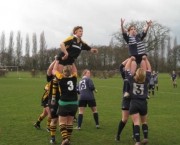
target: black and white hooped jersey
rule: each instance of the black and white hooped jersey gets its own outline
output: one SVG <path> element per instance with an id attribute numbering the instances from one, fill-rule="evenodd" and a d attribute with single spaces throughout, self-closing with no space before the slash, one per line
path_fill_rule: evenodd
<path id="1" fill-rule="evenodd" d="M 126 33 L 123 33 L 123 37 L 127 43 L 129 48 L 129 55 L 132 56 L 144 54 L 146 54 L 146 51 L 145 46 L 143 42 L 143 40 L 145 37 L 147 33 L 141 32 L 143 33 L 140 33 L 135 36 L 131 36 Z"/>

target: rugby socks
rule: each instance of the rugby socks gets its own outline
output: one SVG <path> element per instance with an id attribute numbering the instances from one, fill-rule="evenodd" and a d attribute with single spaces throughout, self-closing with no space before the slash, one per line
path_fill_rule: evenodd
<path id="1" fill-rule="evenodd" d="M 73 130 L 73 125 L 66 125 L 67 131 L 68 140 L 70 140 L 71 135 Z"/>
<path id="2" fill-rule="evenodd" d="M 133 135 L 133 140 L 135 138 L 134 125 L 132 122 Z"/>
<path id="3" fill-rule="evenodd" d="M 50 125 L 50 132 L 52 138 L 54 136 L 55 138 L 56 128 L 57 128 L 56 125 L 52 124 L 54 125 Z"/>
<path id="4" fill-rule="evenodd" d="M 41 114 L 38 119 L 37 123 L 41 124 L 39 123 L 46 117 Z"/>
<path id="5" fill-rule="evenodd" d="M 158 86 L 156 86 L 156 90 L 158 91 Z"/>
<path id="6" fill-rule="evenodd" d="M 78 117 L 78 127 L 82 127 L 81 126 L 83 119 L 83 114 L 79 114 Z"/>
<path id="7" fill-rule="evenodd" d="M 64 140 L 68 138 L 68 132 L 66 128 L 66 124 L 61 124 L 60 126 L 60 130 L 63 140 Z"/>
<path id="8" fill-rule="evenodd" d="M 140 142 L 140 126 L 138 125 L 134 125 L 134 135 L 136 136 L 134 136 L 136 140 L 136 142 Z"/>
<path id="9" fill-rule="evenodd" d="M 48 117 L 47 120 L 47 129 L 50 129 L 51 117 Z"/>
<path id="10" fill-rule="evenodd" d="M 142 129 L 145 140 L 146 139 L 148 138 L 148 125 L 146 124 L 142 124 Z"/>
<path id="11" fill-rule="evenodd" d="M 121 120 L 119 123 L 118 129 L 117 136 L 120 136 L 121 133 L 126 124 L 126 123 Z"/>
<path id="12" fill-rule="evenodd" d="M 96 113 L 93 113 L 93 115 L 96 125 L 99 125 L 99 119 L 97 111 Z"/>
<path id="13" fill-rule="evenodd" d="M 154 95 L 154 89 L 152 92 L 152 95 Z"/>

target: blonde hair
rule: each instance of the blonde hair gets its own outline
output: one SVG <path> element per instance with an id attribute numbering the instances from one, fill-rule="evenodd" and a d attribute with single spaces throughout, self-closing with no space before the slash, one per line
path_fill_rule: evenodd
<path id="1" fill-rule="evenodd" d="M 82 75 L 82 76 L 86 75 L 86 73 L 90 70 L 87 69 L 83 70 Z"/>
<path id="2" fill-rule="evenodd" d="M 137 83 L 144 83 L 146 78 L 146 73 L 143 68 L 138 68 L 135 74 L 134 78 Z"/>
<path id="3" fill-rule="evenodd" d="M 64 76 L 69 77 L 71 75 L 72 71 L 72 66 L 71 65 L 67 65 L 63 67 L 63 72 Z"/>

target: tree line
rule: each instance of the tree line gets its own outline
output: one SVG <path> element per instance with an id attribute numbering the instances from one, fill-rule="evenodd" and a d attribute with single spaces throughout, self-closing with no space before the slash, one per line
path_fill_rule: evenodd
<path id="1" fill-rule="evenodd" d="M 45 71 L 48 67 L 50 63 L 54 60 L 54 56 L 60 52 L 60 48 L 58 47 L 51 48 L 47 48 L 47 46 L 44 32 L 40 33 L 39 42 L 38 44 L 38 39 L 36 33 L 33 33 L 32 38 L 32 42 L 30 42 L 29 34 L 26 35 L 25 42 L 25 46 L 22 45 L 23 39 L 20 31 L 17 32 L 16 38 L 14 38 L 14 32 L 11 30 L 8 43 L 6 46 L 6 39 L 4 31 L 1 33 L 0 40 L 0 66 L 17 66 L 21 69 L 28 71 L 32 70 L 32 69 L 36 70 Z M 167 27 L 160 24 L 156 22 L 153 22 L 153 26 L 150 29 L 144 41 L 147 51 L 148 57 L 154 70 L 162 72 L 169 72 L 173 70 L 177 70 L 179 66 L 180 62 L 180 45 L 177 44 L 177 38 L 172 39 L 170 36 L 170 29 Z M 118 70 L 120 63 L 128 57 L 128 47 L 123 38 L 120 30 L 113 34 L 108 46 L 95 46 L 99 51 L 99 53 L 95 55 L 87 52 L 84 50 L 76 61 L 76 64 L 79 70 L 80 69 L 88 68 L 92 70 L 98 70 L 102 71 L 107 70 L 107 71 L 114 70 Z M 125 24 L 126 29 L 129 25 L 133 24 L 136 26 L 138 33 L 145 26 L 145 22 L 137 21 L 132 21 L 132 22 Z M 22 54 L 22 50 L 25 50 L 25 55 Z"/>

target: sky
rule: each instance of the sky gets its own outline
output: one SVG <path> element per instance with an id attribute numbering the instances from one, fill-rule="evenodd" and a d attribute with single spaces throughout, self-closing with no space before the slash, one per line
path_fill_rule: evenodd
<path id="1" fill-rule="evenodd" d="M 83 34 L 83 40 L 91 45 L 109 45 L 113 33 L 120 31 L 120 19 L 124 18 L 126 23 L 133 21 L 143 21 L 150 20 L 155 21 L 169 28 L 170 28 L 172 37 L 177 37 L 178 43 L 180 40 L 180 0 L 135 0 L 137 1 L 129 0 L 0 0 L 0 34 L 4 32 L 7 40 L 10 31 L 13 31 L 15 35 L 20 30 L 23 38 L 24 44 L 26 35 L 28 33 L 31 41 L 33 32 L 37 33 L 37 37 L 39 40 L 40 33 L 44 30 L 47 46 L 48 48 L 55 47 L 59 47 L 60 42 L 61 42 L 71 34 L 73 27 L 78 25 L 83 26 L 84 33 Z"/>

